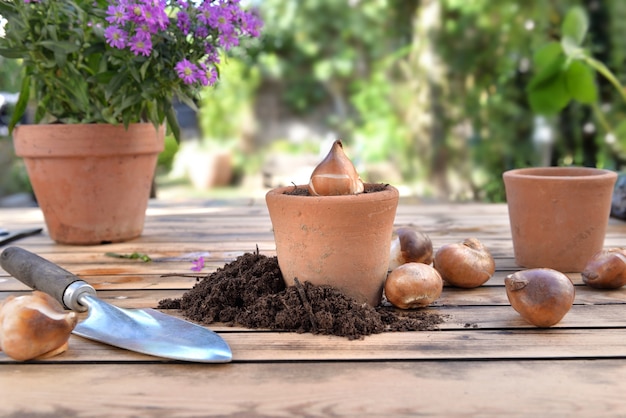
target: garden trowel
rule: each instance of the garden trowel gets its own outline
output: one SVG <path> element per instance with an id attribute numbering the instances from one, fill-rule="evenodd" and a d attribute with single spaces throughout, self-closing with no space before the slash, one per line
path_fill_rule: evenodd
<path id="1" fill-rule="evenodd" d="M 162 313 L 152 309 L 123 309 L 107 303 L 97 298 L 95 288 L 71 273 L 31 252 L 18 247 L 8 247 L 0 255 L 0 266 L 15 278 L 32 288 L 49 294 L 70 309 L 77 311 L 88 311 L 88 316 L 76 325 L 73 334 L 129 350 L 160 357 L 186 361 L 212 363 L 224 363 L 232 360 L 232 354 L 229 346 L 218 334 L 206 328 Z"/>

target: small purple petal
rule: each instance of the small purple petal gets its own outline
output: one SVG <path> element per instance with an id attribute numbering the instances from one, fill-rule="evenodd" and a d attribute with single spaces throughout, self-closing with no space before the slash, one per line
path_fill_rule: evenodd
<path id="1" fill-rule="evenodd" d="M 191 270 L 196 272 L 201 271 L 204 267 L 204 257 L 200 256 L 197 260 L 192 261 L 192 265 Z"/>

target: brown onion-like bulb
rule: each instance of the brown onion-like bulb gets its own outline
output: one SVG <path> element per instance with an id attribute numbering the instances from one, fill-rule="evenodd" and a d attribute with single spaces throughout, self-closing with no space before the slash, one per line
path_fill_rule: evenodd
<path id="1" fill-rule="evenodd" d="M 319 196 L 350 195 L 362 193 L 364 190 L 364 185 L 355 168 L 350 159 L 345 155 L 341 141 L 337 140 L 333 144 L 332 148 L 327 155 L 317 166 L 312 173 L 308 187 L 310 195 Z"/>
<path id="2" fill-rule="evenodd" d="M 403 309 L 409 309 L 426 307 L 440 297 L 443 289 L 443 281 L 440 275 L 434 268 L 427 264 L 410 262 L 402 265 L 390 272 L 386 280 L 384 289 L 387 300 L 396 307 Z"/>
<path id="3" fill-rule="evenodd" d="M 389 270 L 393 270 L 403 264 L 411 262 L 417 262 L 427 264 L 431 264 L 433 260 L 433 246 L 429 237 L 425 234 L 419 231 L 414 230 L 410 228 L 400 228 L 396 231 L 397 237 L 391 242 Z"/>
<path id="4" fill-rule="evenodd" d="M 584 283 L 591 287 L 601 289 L 618 289 L 626 284 L 626 251 L 622 248 L 611 248 L 602 250 L 593 256 L 589 261 L 581 274 Z"/>
<path id="5" fill-rule="evenodd" d="M 480 286 L 489 280 L 495 272 L 495 262 L 491 254 L 485 246 L 477 238 L 467 238 L 463 242 L 448 244 L 443 246 L 436 251 L 434 258 L 434 266 L 441 275 L 444 281 L 454 286 L 465 288 L 474 288 Z"/>
<path id="6" fill-rule="evenodd" d="M 572 307 L 575 296 L 575 289 L 573 283 L 564 273 L 548 268 L 538 268 L 515 272 L 504 279 L 507 296 L 512 307 L 528 322 L 538 327 L 549 327 L 559 322 Z"/>
<path id="7" fill-rule="evenodd" d="M 38 358 L 47 358 L 62 353 L 67 349 L 69 337 L 78 320 L 76 313 L 72 311 L 66 312 L 58 301 L 47 294 L 39 291 L 35 291 L 30 294 L 18 297 L 10 296 L 0 305 L 0 349 L 13 359 L 23 361 Z"/>

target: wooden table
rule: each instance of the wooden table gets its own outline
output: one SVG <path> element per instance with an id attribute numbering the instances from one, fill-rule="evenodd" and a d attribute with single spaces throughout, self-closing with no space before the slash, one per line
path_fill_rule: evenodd
<path id="1" fill-rule="evenodd" d="M 47 361 L 18 363 L 0 353 L 0 415 L 5 416 L 230 416 L 234 417 L 339 416 L 373 417 L 430 415 L 495 416 L 511 415 L 528 416 L 626 416 L 626 290 L 600 291 L 585 287 L 578 274 L 570 275 L 576 285 L 575 306 L 555 328 L 537 329 L 525 323 L 509 305 L 503 284 L 504 276 L 517 269 L 513 259 L 506 205 L 441 205 L 401 203 L 396 219 L 396 226 L 412 225 L 428 233 L 436 247 L 471 236 L 479 238 L 492 251 L 497 263 L 497 274 L 479 289 L 466 290 L 446 287 L 440 299 L 429 309 L 446 315 L 440 330 L 381 334 L 354 341 L 336 337 L 212 326 L 230 345 L 234 354 L 232 363 L 218 365 L 176 362 L 134 353 L 72 336 L 68 352 Z M 88 247 L 56 245 L 45 234 L 20 240 L 15 244 L 37 253 L 86 279 L 97 288 L 100 298 L 123 307 L 155 307 L 160 299 L 180 296 L 195 284 L 195 278 L 168 274 L 190 274 L 191 260 L 203 253 L 207 260 L 206 274 L 258 246 L 260 253 L 273 256 L 275 250 L 269 217 L 262 199 L 223 201 L 152 201 L 142 237 L 127 243 Z M 0 225 L 11 230 L 44 225 L 39 209 L 0 209 Z M 0 270 L 0 299 L 29 291 L 26 287 Z M 626 246 L 626 223 L 612 219 L 605 246 Z M 146 253 L 154 260 L 150 263 L 106 257 L 105 252 Z"/>

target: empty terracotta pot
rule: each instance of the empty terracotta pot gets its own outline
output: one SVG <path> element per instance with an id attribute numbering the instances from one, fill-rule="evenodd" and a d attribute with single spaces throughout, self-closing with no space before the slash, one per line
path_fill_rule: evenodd
<path id="1" fill-rule="evenodd" d="M 164 147 L 165 126 L 157 130 L 151 123 L 129 124 L 128 131 L 121 125 L 93 124 L 58 124 L 22 125 L 17 127 L 14 133 L 14 145 L 17 156 L 23 157 L 33 190 L 43 214 L 50 237 L 56 242 L 65 244 L 86 245 L 125 241 L 141 235 L 158 156 Z"/>
<path id="2" fill-rule="evenodd" d="M 294 190 L 294 186 L 271 189 L 265 197 L 273 227 L 278 263 L 287 286 L 294 285 L 294 277 L 303 283 L 307 281 L 317 285 L 332 285 L 358 301 L 376 306 L 380 303 L 389 263 L 389 254 L 394 222 L 399 196 L 398 190 L 391 186 L 386 186 L 383 190 L 355 195 L 335 196 L 313 196 L 288 194 Z M 365 191 L 373 186 L 365 184 Z M 307 185 L 296 187 L 307 190 Z"/>
<path id="3" fill-rule="evenodd" d="M 550 268 L 563 272 L 579 272 L 583 270 L 587 262 L 594 254 L 602 249 L 609 217 L 613 190 L 617 177 L 617 173 L 607 170 L 582 167 L 538 167 L 510 170 L 503 174 L 516 264 L 528 268 Z"/>

